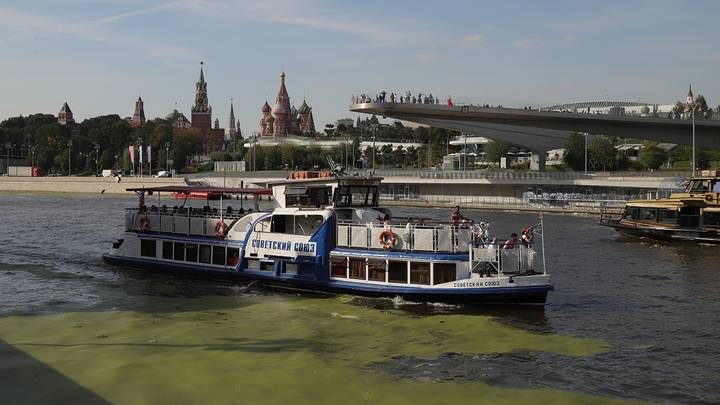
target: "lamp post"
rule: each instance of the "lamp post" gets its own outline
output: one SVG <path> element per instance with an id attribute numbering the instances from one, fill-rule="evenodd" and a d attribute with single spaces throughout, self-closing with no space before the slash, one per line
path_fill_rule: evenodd
<path id="1" fill-rule="evenodd" d="M 372 138 L 373 143 L 372 150 L 373 148 L 372 165 L 372 175 L 376 174 L 375 173 L 375 164 L 376 146 L 375 141 L 376 139 L 375 134 L 373 131 Z"/>
<path id="2" fill-rule="evenodd" d="M 69 140 L 67 144 L 68 146 L 68 176 L 71 176 L 71 154 L 72 140 Z"/>
<path id="3" fill-rule="evenodd" d="M 94 148 L 96 152 L 96 177 L 99 176 L 99 155 L 100 145 L 96 143 L 94 147 Z"/>
<path id="4" fill-rule="evenodd" d="M 169 170 L 169 150 L 171 145 L 170 142 L 165 142 L 164 147 L 165 145 L 166 153 L 166 172 L 170 171 Z"/>
<path id="5" fill-rule="evenodd" d="M 692 124 L 692 176 L 694 177 L 696 173 L 696 156 L 695 133 L 695 104 L 694 99 L 691 104 Z"/>
<path id="6" fill-rule="evenodd" d="M 7 156 L 6 161 L 6 175 L 10 176 L 9 175 L 10 159 L 10 151 L 13 145 L 9 142 L 5 143 L 5 144 Z"/>
<path id="7" fill-rule="evenodd" d="M 588 133 L 584 133 L 584 138 L 585 143 L 584 152 L 585 152 L 584 157 L 584 171 L 586 175 L 588 172 Z"/>
<path id="8" fill-rule="evenodd" d="M 34 168 L 35 166 L 35 153 L 37 149 L 38 146 L 37 145 L 33 145 L 30 147 L 31 155 L 32 155 L 31 162 L 31 167 Z"/>

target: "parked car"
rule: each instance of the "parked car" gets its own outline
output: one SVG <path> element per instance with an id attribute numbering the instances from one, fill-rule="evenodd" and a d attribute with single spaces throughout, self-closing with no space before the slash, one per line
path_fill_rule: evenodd
<path id="1" fill-rule="evenodd" d="M 156 175 L 152 176 L 157 178 L 164 177 L 172 177 L 172 173 L 169 171 L 159 171 Z"/>

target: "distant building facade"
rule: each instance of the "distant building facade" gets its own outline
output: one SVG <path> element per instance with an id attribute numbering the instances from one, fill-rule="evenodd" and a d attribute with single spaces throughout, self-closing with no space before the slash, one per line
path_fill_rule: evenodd
<path id="1" fill-rule="evenodd" d="M 62 125 L 70 125 L 75 123 L 72 112 L 67 102 L 64 102 L 58 114 L 58 123 Z"/>
<path id="2" fill-rule="evenodd" d="M 286 74 L 283 71 L 280 76 L 281 80 L 280 87 L 276 100 L 275 105 L 271 108 L 267 100 L 261 109 L 262 117 L 260 121 L 260 134 L 263 136 L 282 137 L 292 135 L 315 134 L 315 129 L 314 120 L 312 114 L 312 108 L 308 106 L 305 99 L 299 109 L 291 105 L 290 99 L 286 88 L 285 81 Z"/>
<path id="3" fill-rule="evenodd" d="M 164 118 L 169 121 L 173 126 L 175 128 L 182 129 L 186 129 L 191 128 L 191 123 L 184 114 L 180 112 L 175 108 L 171 113 Z"/>
<path id="4" fill-rule="evenodd" d="M 347 128 L 352 128 L 354 125 L 354 120 L 351 118 L 342 118 L 344 119 L 340 119 L 336 120 L 336 127 L 340 127 L 341 124 Z"/>
<path id="5" fill-rule="evenodd" d="M 139 128 L 145 125 L 146 119 L 144 111 L 144 104 L 140 96 L 135 103 L 135 110 L 133 116 L 131 120 L 131 126 L 135 128 Z"/>

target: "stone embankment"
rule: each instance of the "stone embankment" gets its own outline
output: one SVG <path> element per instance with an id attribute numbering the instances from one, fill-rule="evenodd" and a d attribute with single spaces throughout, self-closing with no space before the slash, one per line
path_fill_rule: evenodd
<path id="1" fill-rule="evenodd" d="M 126 188 L 139 187 L 153 187 L 171 185 L 185 185 L 185 178 L 177 178 L 123 177 L 119 184 L 114 178 L 96 177 L 82 177 L 64 176 L 62 177 L 0 177 L 0 192 L 47 192 L 70 193 L 98 193 L 127 194 Z"/>

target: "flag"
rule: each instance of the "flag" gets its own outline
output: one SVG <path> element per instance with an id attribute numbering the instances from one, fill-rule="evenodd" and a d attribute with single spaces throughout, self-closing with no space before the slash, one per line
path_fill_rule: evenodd
<path id="1" fill-rule="evenodd" d="M 149 144 L 147 147 L 147 155 L 148 165 L 150 168 L 152 167 L 151 162 L 152 157 L 151 152 L 151 147 Z"/>
<path id="2" fill-rule="evenodd" d="M 143 162 L 143 149 L 141 144 L 140 147 L 138 151 L 139 155 L 139 163 L 141 167 L 142 168 Z M 142 173 L 142 169 L 141 168 L 141 170 Z"/>
<path id="3" fill-rule="evenodd" d="M 135 163 L 134 150 L 134 145 L 130 145 L 129 148 L 129 154 L 131 162 L 134 166 Z"/>

